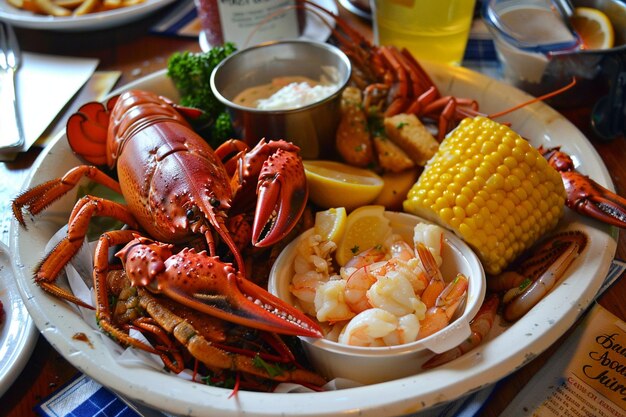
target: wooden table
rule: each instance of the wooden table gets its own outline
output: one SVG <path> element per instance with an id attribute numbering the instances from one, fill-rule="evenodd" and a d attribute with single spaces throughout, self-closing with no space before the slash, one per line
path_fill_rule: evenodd
<path id="1" fill-rule="evenodd" d="M 175 51 L 200 51 L 197 40 L 149 35 L 149 28 L 164 13 L 158 13 L 139 21 L 114 29 L 83 33 L 62 33 L 17 29 L 17 34 L 24 51 L 83 57 L 94 57 L 100 60 L 99 70 L 116 70 L 122 73 L 118 86 L 126 84 L 165 67 L 168 57 Z M 34 415 L 33 407 L 76 374 L 77 370 L 64 359 L 40 336 L 31 358 L 23 371 L 1 400 L 0 416 L 23 416 Z M 581 108 L 563 112 L 590 140 L 601 156 L 612 175 L 618 194 L 626 195 L 626 144 L 624 136 L 609 142 L 599 141 L 589 127 L 589 109 Z M 2 241 L 7 242 L 10 217 L 9 202 L 17 193 L 39 151 L 34 149 L 20 156 L 15 162 L 0 164 L 0 210 Z M 558 343 L 508 378 L 500 386 L 481 415 L 487 417 L 496 417 L 532 376 L 550 357 Z M 599 303 L 626 321 L 626 280 L 621 280 L 602 296 Z M 370 23 L 354 16 L 340 6 L 340 14 L 371 39 Z M 620 232 L 616 257 L 626 260 L 626 233 Z"/>

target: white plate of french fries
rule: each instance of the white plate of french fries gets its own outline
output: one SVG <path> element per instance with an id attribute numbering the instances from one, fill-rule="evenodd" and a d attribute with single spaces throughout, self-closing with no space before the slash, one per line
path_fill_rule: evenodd
<path id="1" fill-rule="evenodd" d="M 0 19 L 19 27 L 34 29 L 60 30 L 65 31 L 102 29 L 121 25 L 143 17 L 175 1 L 176 0 L 0 0 Z"/>

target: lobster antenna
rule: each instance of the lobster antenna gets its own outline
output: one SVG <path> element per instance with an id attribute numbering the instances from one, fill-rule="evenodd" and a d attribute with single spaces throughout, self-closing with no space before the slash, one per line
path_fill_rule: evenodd
<path id="1" fill-rule="evenodd" d="M 575 77 L 573 77 L 571 82 L 567 85 L 559 89 L 554 91 L 532 99 L 523 103 L 517 105 L 513 107 L 506 110 L 488 115 L 488 118 L 493 119 L 510 113 L 531 104 L 551 98 L 568 90 L 575 86 L 577 82 Z"/>

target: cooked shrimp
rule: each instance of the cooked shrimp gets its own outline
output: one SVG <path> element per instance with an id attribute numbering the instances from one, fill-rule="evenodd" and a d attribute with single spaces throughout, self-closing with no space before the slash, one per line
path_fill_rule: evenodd
<path id="1" fill-rule="evenodd" d="M 398 318 L 398 325 L 394 331 L 383 337 L 384 345 L 391 346 L 408 343 L 416 341 L 420 326 L 419 318 L 414 314 L 408 314 Z"/>
<path id="2" fill-rule="evenodd" d="M 336 246 L 332 241 L 323 241 L 320 235 L 313 234 L 299 243 L 296 249 L 296 255 L 294 259 L 294 275 L 291 282 L 290 289 L 291 293 L 297 298 L 300 305 L 306 313 L 314 316 L 315 312 L 314 301 L 317 288 L 320 284 L 328 281 L 333 271 L 331 260 L 331 254 L 336 250 Z"/>
<path id="3" fill-rule="evenodd" d="M 309 272 L 294 275 L 290 287 L 290 292 L 302 302 L 311 304 L 314 302 L 315 294 L 318 286 L 322 283 L 327 281 L 329 277 L 316 271 L 307 271 Z"/>
<path id="4" fill-rule="evenodd" d="M 399 317 L 419 311 L 424 312 L 426 307 L 423 304 L 415 295 L 411 285 L 408 280 L 399 274 L 393 273 L 388 273 L 377 280 L 367 292 L 367 298 L 373 307 L 383 309 Z"/>
<path id="5" fill-rule="evenodd" d="M 414 228 L 414 235 L 413 237 L 415 250 L 417 250 L 418 244 L 421 243 L 427 247 L 433 256 L 434 259 L 437 266 L 441 266 L 442 262 L 442 254 L 444 234 L 444 229 L 438 225 L 422 223 L 418 223 Z"/>
<path id="6" fill-rule="evenodd" d="M 344 296 L 346 281 L 342 279 L 333 279 L 319 285 L 316 292 L 314 302 L 317 320 L 321 322 L 334 322 L 347 320 L 355 316 L 355 313 L 350 309 L 346 303 Z"/>
<path id="7" fill-rule="evenodd" d="M 415 315 L 409 315 L 398 318 L 398 317 L 382 309 L 376 308 L 371 308 L 360 313 L 356 316 L 345 326 L 338 339 L 339 343 L 357 346 L 371 347 L 372 346 L 384 346 L 402 343 L 407 343 L 414 340 L 419 330 L 419 322 L 416 317 L 409 317 Z"/>
<path id="8" fill-rule="evenodd" d="M 392 237 L 387 243 L 390 256 L 394 259 L 399 259 L 405 261 L 415 258 L 415 252 L 413 247 L 405 241 L 398 235 L 392 235 Z"/>
<path id="9" fill-rule="evenodd" d="M 377 281 L 377 277 L 372 272 L 386 263 L 384 262 L 379 262 L 374 264 L 361 267 L 356 270 L 350 275 L 346 281 L 345 292 L 345 299 L 346 303 L 351 310 L 356 313 L 359 313 L 372 307 L 367 297 L 367 292 L 373 284 Z"/>
<path id="10" fill-rule="evenodd" d="M 431 335 L 447 326 L 454 315 L 458 307 L 464 300 L 467 293 L 468 285 L 468 278 L 459 273 L 456 278 L 448 284 L 437 298 L 434 306 L 429 308 L 426 312 L 425 318 L 420 322 L 420 330 L 417 338 L 420 339 Z"/>
<path id="11" fill-rule="evenodd" d="M 380 275 L 400 275 L 409 281 L 412 287 L 413 291 L 417 296 L 421 296 L 428 284 L 429 280 L 421 265 L 420 260 L 414 257 L 406 261 L 404 261 L 398 258 L 391 258 L 377 273 Z"/>
<path id="12" fill-rule="evenodd" d="M 434 306 L 438 297 L 444 289 L 446 283 L 439 268 L 436 263 L 436 261 L 429 249 L 422 243 L 417 243 L 417 251 L 425 271 L 429 278 L 429 282 L 421 296 L 421 299 L 428 308 L 430 308 Z"/>
<path id="13" fill-rule="evenodd" d="M 373 264 L 373 263 L 381 261 L 387 258 L 387 254 L 384 248 L 380 246 L 374 246 L 363 251 L 351 258 L 344 266 L 346 268 L 360 268 L 364 266 Z"/>
<path id="14" fill-rule="evenodd" d="M 342 321 L 340 322 L 332 322 L 334 323 L 326 322 L 320 322 L 320 326 L 324 335 L 324 338 L 331 341 L 338 342 L 338 338 L 341 332 L 345 326 L 349 321 Z"/>
<path id="15" fill-rule="evenodd" d="M 345 326 L 338 339 L 339 343 L 356 346 L 362 346 L 366 347 L 373 346 L 384 346 L 384 341 L 381 339 L 396 329 L 398 318 L 385 310 L 370 308 L 358 314 Z"/>
<path id="16" fill-rule="evenodd" d="M 500 300 L 496 293 L 486 298 L 476 315 L 470 322 L 471 335 L 458 346 L 440 354 L 435 355 L 422 365 L 422 369 L 430 369 L 447 363 L 461 356 L 478 346 L 487 335 L 491 329 L 495 320 Z"/>

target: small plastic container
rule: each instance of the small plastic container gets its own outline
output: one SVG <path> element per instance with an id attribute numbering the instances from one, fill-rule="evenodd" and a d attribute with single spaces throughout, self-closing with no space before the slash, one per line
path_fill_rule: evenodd
<path id="1" fill-rule="evenodd" d="M 571 0 L 573 7 L 591 7 L 603 12 L 610 18 L 614 32 L 615 40 L 613 48 L 600 50 L 581 49 L 581 43 L 566 19 L 559 12 L 562 1 L 554 0 L 486 0 L 483 5 L 483 18 L 493 38 L 497 54 L 502 66 L 504 79 L 509 83 L 535 96 L 539 96 L 556 91 L 576 80 L 577 85 L 545 101 L 556 108 L 593 107 L 590 123 L 600 138 L 611 139 L 626 132 L 623 110 L 624 104 L 622 99 L 624 88 L 623 78 L 626 71 L 626 4 L 621 0 Z M 542 20 L 531 18 L 533 14 L 542 16 Z"/>
<path id="2" fill-rule="evenodd" d="M 577 49 L 580 45 L 580 39 L 569 23 L 567 18 L 561 10 L 559 1 L 537 0 L 490 0 L 485 3 L 484 16 L 492 31 L 496 33 L 498 38 L 506 41 L 510 46 L 523 51 L 547 54 Z"/>
<path id="3" fill-rule="evenodd" d="M 540 84 L 552 54 L 576 51 L 579 47 L 580 41 L 576 34 L 567 23 L 567 19 L 561 14 L 553 2 L 545 0 L 490 0 L 484 3 L 483 17 L 493 37 L 499 59 L 502 63 L 505 79 L 522 89 L 525 84 Z"/>
<path id="4" fill-rule="evenodd" d="M 468 294 L 464 306 L 444 329 L 420 340 L 406 344 L 384 347 L 363 347 L 351 346 L 320 338 L 301 338 L 305 352 L 316 370 L 329 379 L 341 377 L 365 384 L 377 383 L 414 375 L 422 371 L 422 365 L 435 354 L 444 352 L 458 345 L 471 334 L 469 323 L 481 307 L 486 291 L 486 278 L 481 264 L 474 252 L 459 238 L 447 230 L 444 234 L 443 264 L 441 269 L 444 277 L 448 282 L 460 272 L 469 278 Z M 269 283 L 269 291 L 283 300 L 293 305 L 294 300 L 289 290 L 289 286 L 294 273 L 293 263 L 296 253 L 296 247 L 300 239 L 304 239 L 312 233 L 310 229 L 286 247 L 275 262 L 270 274 Z M 392 230 L 410 241 L 413 235 L 413 227 L 419 222 L 429 223 L 417 216 L 398 212 L 386 212 L 385 216 L 389 217 Z"/>

